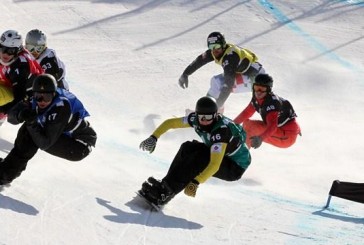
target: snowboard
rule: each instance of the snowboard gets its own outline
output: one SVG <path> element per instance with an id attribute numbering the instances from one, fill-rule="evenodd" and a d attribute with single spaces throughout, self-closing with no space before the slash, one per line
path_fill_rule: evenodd
<path id="1" fill-rule="evenodd" d="M 145 193 L 141 190 L 140 190 L 136 192 L 137 195 L 152 208 L 153 211 L 159 212 L 162 208 L 162 207 L 158 205 L 153 203 L 150 201 L 145 197 Z"/>

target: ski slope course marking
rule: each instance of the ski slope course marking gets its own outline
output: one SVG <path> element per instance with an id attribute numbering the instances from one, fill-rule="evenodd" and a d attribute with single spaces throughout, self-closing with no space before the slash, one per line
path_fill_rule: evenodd
<path id="1" fill-rule="evenodd" d="M 294 32 L 299 35 L 303 37 L 312 47 L 316 49 L 321 53 L 325 54 L 330 59 L 335 61 L 344 67 L 352 71 L 357 72 L 364 73 L 363 69 L 354 65 L 340 57 L 340 56 L 333 52 L 309 34 L 302 29 L 289 18 L 273 4 L 269 1 L 265 0 L 259 0 L 259 3 L 278 20 L 278 21 L 286 26 Z M 364 1 L 352 1 L 348 0 L 346 1 L 339 1 L 341 2 L 345 2 L 349 4 L 353 4 L 364 8 Z"/>

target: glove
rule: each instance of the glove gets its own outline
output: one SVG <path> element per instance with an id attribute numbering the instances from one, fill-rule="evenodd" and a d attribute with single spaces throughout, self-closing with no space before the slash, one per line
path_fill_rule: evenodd
<path id="1" fill-rule="evenodd" d="M 199 185 L 199 182 L 195 180 L 192 180 L 192 181 L 188 183 L 184 190 L 184 194 L 191 197 L 195 197 L 196 195 L 197 190 Z"/>
<path id="2" fill-rule="evenodd" d="M 252 136 L 251 138 L 250 136 L 251 143 L 251 147 L 253 147 L 255 149 L 259 148 L 261 146 L 262 142 L 262 138 L 259 136 Z"/>
<path id="3" fill-rule="evenodd" d="M 179 79 L 178 82 L 180 87 L 184 89 L 188 87 L 188 76 L 184 74 L 182 74 Z"/>
<path id="4" fill-rule="evenodd" d="M 24 122 L 30 123 L 36 120 L 37 116 L 36 111 L 29 108 L 24 108 L 26 109 L 21 110 L 18 115 L 18 121 L 21 122 L 26 121 Z"/>
<path id="5" fill-rule="evenodd" d="M 153 135 L 150 136 L 150 137 L 143 141 L 141 143 L 139 147 L 141 149 L 145 151 L 149 151 L 149 153 L 152 153 L 154 150 L 156 146 L 157 140 L 157 138 Z"/>

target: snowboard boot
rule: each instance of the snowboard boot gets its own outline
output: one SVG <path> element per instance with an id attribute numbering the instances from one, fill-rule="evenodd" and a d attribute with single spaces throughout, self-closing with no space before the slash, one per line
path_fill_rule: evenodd
<path id="1" fill-rule="evenodd" d="M 159 194 L 157 188 L 152 186 L 149 182 L 145 181 L 142 185 L 142 187 L 141 191 L 143 196 L 150 202 L 156 205 L 158 205 L 158 200 Z"/>
<path id="2" fill-rule="evenodd" d="M 151 183 L 153 188 L 157 190 L 158 194 L 158 205 L 164 205 L 168 203 L 175 195 L 174 191 L 172 190 L 166 181 L 164 181 L 156 180 L 155 178 L 151 177 L 147 180 Z"/>
<path id="3" fill-rule="evenodd" d="M 142 185 L 142 188 L 137 192 L 150 202 L 154 204 L 158 203 L 157 202 L 155 198 L 151 197 L 150 193 L 151 187 L 149 183 L 148 182 L 144 182 Z"/>
<path id="4" fill-rule="evenodd" d="M 165 181 L 156 180 L 154 177 L 148 177 L 148 182 L 144 182 L 142 186 L 142 190 L 150 201 L 160 206 L 160 205 L 164 205 L 168 203 L 175 195 L 175 194 Z"/>

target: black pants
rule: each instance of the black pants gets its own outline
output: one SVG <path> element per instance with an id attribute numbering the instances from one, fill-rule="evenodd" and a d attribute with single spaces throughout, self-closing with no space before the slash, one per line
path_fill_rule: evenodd
<path id="1" fill-rule="evenodd" d="M 169 186 L 173 189 L 176 194 L 183 190 L 187 184 L 202 172 L 207 166 L 210 161 L 210 148 L 204 144 L 196 141 L 192 142 L 188 141 L 182 144 L 171 165 L 166 176 L 162 179 L 167 182 Z M 229 158 L 228 157 L 224 157 L 221 164 L 219 169 L 213 176 L 220 179 L 228 181 L 234 181 L 240 179 L 243 174 L 245 170 L 236 163 Z"/>
<path id="2" fill-rule="evenodd" d="M 10 183 L 13 179 L 17 178 L 26 167 L 29 160 L 35 155 L 39 148 L 35 144 L 32 139 L 24 123 L 20 128 L 17 135 L 14 145 L 14 147 L 7 156 L 0 164 L 0 184 Z M 76 140 L 64 135 L 61 135 L 54 145 L 53 145 L 45 151 L 55 156 L 72 161 L 79 161 L 86 157 L 90 152 L 90 147 L 77 141 Z"/>

